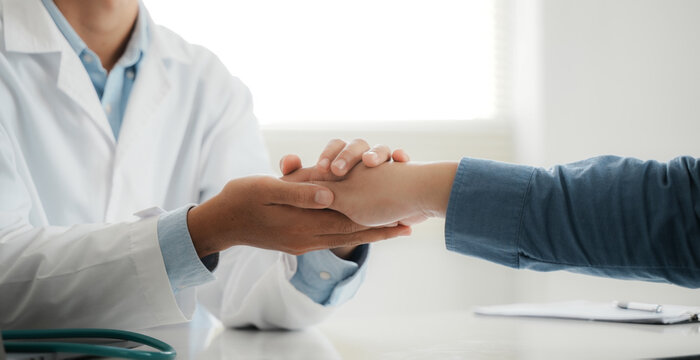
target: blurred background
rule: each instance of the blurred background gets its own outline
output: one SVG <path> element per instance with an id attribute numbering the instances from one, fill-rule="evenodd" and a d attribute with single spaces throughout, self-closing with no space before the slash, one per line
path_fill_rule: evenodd
<path id="1" fill-rule="evenodd" d="M 700 110 L 700 2 L 692 0 L 308 0 L 199 0 L 195 7 L 183 0 L 144 0 L 155 21 L 170 28 L 189 41 L 209 48 L 251 89 L 274 169 L 281 155 L 297 152 L 307 164 L 313 164 L 328 140 L 360 138 L 407 150 L 414 161 L 455 160 L 468 156 L 547 167 L 599 155 L 610 154 L 665 161 L 679 155 L 700 155 Z M 337 317 L 392 316 L 469 308 L 478 305 L 523 301 L 588 300 L 623 300 L 700 305 L 700 292 L 669 285 L 595 278 L 561 272 L 543 273 L 510 269 L 446 251 L 443 236 L 444 220 L 431 220 L 415 227 L 413 236 L 374 244 L 367 280 L 357 297 L 338 312 Z"/>

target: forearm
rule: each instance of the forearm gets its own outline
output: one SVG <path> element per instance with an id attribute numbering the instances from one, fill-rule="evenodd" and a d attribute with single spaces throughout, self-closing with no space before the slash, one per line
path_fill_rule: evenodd
<path id="1" fill-rule="evenodd" d="M 458 163 L 454 162 L 438 162 L 434 163 L 421 164 L 417 165 L 419 175 L 417 187 L 420 195 L 419 203 L 431 217 L 439 217 L 444 218 L 446 215 L 448 203 L 455 175 L 457 171 Z"/>
<path id="2" fill-rule="evenodd" d="M 227 244 L 225 234 L 222 230 L 227 222 L 222 216 L 236 216 L 233 214 L 227 214 L 230 210 L 225 208 L 223 203 L 216 196 L 206 202 L 189 210 L 187 216 L 187 225 L 192 242 L 199 258 L 201 258 L 222 251 L 231 246 L 235 245 L 234 239 L 229 239 Z"/>
<path id="3" fill-rule="evenodd" d="M 459 185 L 453 191 L 447 216 L 446 235 L 448 246 L 453 250 L 485 258 L 508 266 L 546 271 L 562 269 L 605 276 L 670 282 L 689 287 L 700 287 L 700 270 L 697 265 L 700 252 L 699 230 L 694 210 L 700 193 L 697 161 L 693 159 L 677 159 L 667 164 L 609 157 L 600 157 L 547 170 L 471 159 L 464 159 L 457 175 Z"/>

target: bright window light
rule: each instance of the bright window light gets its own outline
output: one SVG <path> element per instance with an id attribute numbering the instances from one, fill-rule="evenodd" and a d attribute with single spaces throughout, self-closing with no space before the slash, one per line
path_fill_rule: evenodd
<path id="1" fill-rule="evenodd" d="M 228 1 L 212 0 L 186 1 L 182 0 L 145 0 L 145 4 L 156 22 L 169 28 L 193 43 L 203 45 L 218 55 L 232 74 L 242 79 L 252 90 L 257 118 L 264 124 L 299 122 L 332 122 L 489 119 L 493 117 L 495 105 L 494 5 L 492 1 L 482 0 L 235 0 Z"/>

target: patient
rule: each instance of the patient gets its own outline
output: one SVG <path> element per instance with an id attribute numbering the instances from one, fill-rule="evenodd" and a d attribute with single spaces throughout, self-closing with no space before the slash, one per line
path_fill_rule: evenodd
<path id="1" fill-rule="evenodd" d="M 464 157 L 460 162 L 410 163 L 391 163 L 374 169 L 358 165 L 343 179 L 320 177 L 318 168 L 302 168 L 294 156 L 288 156 L 282 160 L 285 181 L 314 181 L 331 189 L 336 197 L 330 207 L 365 225 L 413 224 L 429 217 L 446 217 L 445 239 L 448 250 L 482 258 L 514 268 L 527 268 L 540 271 L 565 270 L 593 275 L 671 283 L 692 288 L 700 287 L 700 168 L 698 158 L 678 157 L 666 163 L 608 156 L 599 157 L 546 169 Z"/>

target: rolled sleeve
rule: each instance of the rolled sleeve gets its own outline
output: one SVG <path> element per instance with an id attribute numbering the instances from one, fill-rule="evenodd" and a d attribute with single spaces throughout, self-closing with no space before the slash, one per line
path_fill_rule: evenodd
<path id="1" fill-rule="evenodd" d="M 369 251 L 369 245 L 361 245 L 355 252 L 355 262 L 341 259 L 328 250 L 310 252 L 297 257 L 297 271 L 290 281 L 292 285 L 317 303 L 327 306 L 335 306 L 345 303 L 355 295 L 363 281 L 365 276 L 367 259 Z"/>
<path id="2" fill-rule="evenodd" d="M 493 161 L 465 158 L 460 163 L 454 181 L 448 205 L 445 227 L 446 246 L 448 250 L 477 257 L 511 267 L 519 267 L 518 237 L 524 205 L 534 168 L 526 166 L 503 163 Z"/>
<path id="3" fill-rule="evenodd" d="M 218 253 L 201 259 L 198 256 L 191 239 L 187 225 L 187 213 L 192 206 L 186 206 L 160 216 L 158 223 L 158 239 L 170 284 L 174 292 L 190 287 L 200 285 L 214 280 L 215 278 L 211 271 L 215 268 L 218 261 Z"/>

